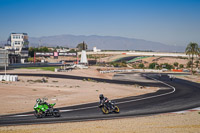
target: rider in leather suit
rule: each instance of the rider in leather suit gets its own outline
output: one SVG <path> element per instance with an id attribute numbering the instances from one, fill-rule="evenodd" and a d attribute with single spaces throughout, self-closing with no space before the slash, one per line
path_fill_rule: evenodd
<path id="1" fill-rule="evenodd" d="M 101 94 L 99 96 L 100 102 L 99 106 L 101 106 L 105 103 L 107 107 L 111 109 L 112 108 L 111 101 L 107 99 L 109 98 L 105 97 L 103 96 L 105 95 Z"/>

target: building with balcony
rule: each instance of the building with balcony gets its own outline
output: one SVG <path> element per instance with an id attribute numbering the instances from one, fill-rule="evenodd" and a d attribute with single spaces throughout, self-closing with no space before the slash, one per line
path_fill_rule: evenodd
<path id="1" fill-rule="evenodd" d="M 11 33 L 7 41 L 7 44 L 5 45 L 5 49 L 9 51 L 9 54 L 13 56 L 13 54 L 16 58 L 16 56 L 20 58 L 18 62 L 13 62 L 16 63 L 24 63 L 28 58 L 28 51 L 29 47 L 28 34 L 26 33 Z"/>

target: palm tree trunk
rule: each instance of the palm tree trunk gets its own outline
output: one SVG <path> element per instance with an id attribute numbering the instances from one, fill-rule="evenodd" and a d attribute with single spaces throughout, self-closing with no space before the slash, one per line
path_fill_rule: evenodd
<path id="1" fill-rule="evenodd" d="M 191 70 L 193 75 L 193 53 L 192 55 L 192 65 Z"/>

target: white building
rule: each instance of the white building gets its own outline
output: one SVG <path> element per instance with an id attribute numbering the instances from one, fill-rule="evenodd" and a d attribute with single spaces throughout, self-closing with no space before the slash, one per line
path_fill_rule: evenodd
<path id="1" fill-rule="evenodd" d="M 27 33 L 11 33 L 10 37 L 8 41 L 10 41 L 10 42 L 12 49 L 15 49 L 15 52 L 19 53 L 23 50 L 28 48 L 29 46 L 28 36 Z"/>
<path id="2" fill-rule="evenodd" d="M 101 52 L 101 50 L 96 48 L 97 47 L 93 47 L 93 52 Z"/>
<path id="3" fill-rule="evenodd" d="M 8 41 L 6 45 L 5 44 L 5 49 L 15 54 L 20 55 L 21 59 L 21 63 L 23 63 L 25 59 L 26 60 L 28 57 L 28 50 L 29 46 L 28 35 L 27 33 L 11 33 L 8 39 Z"/>
<path id="4" fill-rule="evenodd" d="M 56 49 L 57 52 L 69 52 L 70 51 L 69 48 L 59 48 L 61 49 Z"/>

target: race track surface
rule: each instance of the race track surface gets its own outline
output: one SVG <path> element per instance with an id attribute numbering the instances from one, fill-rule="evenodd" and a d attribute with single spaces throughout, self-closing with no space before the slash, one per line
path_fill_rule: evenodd
<path id="1" fill-rule="evenodd" d="M 98 102 L 94 103 L 79 105 L 60 108 L 62 117 L 57 118 L 52 117 L 48 117 L 37 119 L 33 114 L 33 112 L 29 112 L 18 114 L 0 116 L 0 126 L 11 125 L 37 124 L 46 123 L 70 122 L 75 121 L 99 120 L 104 119 L 110 119 L 126 117 L 134 117 L 151 115 L 163 113 L 168 113 L 178 111 L 185 110 L 193 108 L 200 107 L 200 84 L 178 79 L 177 78 L 172 81 L 169 80 L 168 74 L 161 74 L 163 75 L 152 73 L 137 73 L 145 80 L 138 80 L 133 78 L 134 73 L 126 73 L 122 74 L 116 74 L 112 80 L 87 77 L 71 76 L 67 75 L 45 74 L 19 74 L 17 75 L 30 76 L 41 76 L 59 78 L 67 78 L 79 80 L 83 80 L 85 78 L 89 78 L 101 82 L 121 84 L 137 84 L 143 86 L 155 86 L 160 87 L 160 90 L 156 92 L 138 96 L 127 97 L 122 99 L 115 99 L 117 105 L 120 109 L 120 114 L 112 113 L 106 115 L 102 113 L 98 106 Z"/>

